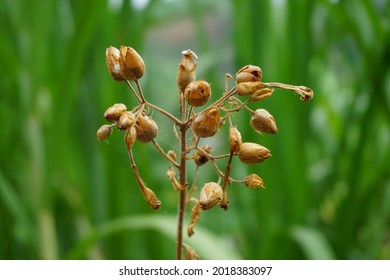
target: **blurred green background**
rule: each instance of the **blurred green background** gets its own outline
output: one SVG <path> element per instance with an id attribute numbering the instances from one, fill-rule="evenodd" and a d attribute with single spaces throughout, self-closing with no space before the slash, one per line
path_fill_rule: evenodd
<path id="1" fill-rule="evenodd" d="M 175 259 L 175 248 L 177 196 L 165 176 L 167 164 L 151 145 L 135 144 L 135 155 L 141 174 L 163 202 L 160 212 L 153 212 L 143 200 L 130 169 L 121 133 L 115 130 L 108 142 L 96 141 L 96 130 L 104 121 L 103 114 L 106 108 L 117 102 L 126 103 L 130 109 L 136 103 L 125 84 L 114 82 L 106 71 L 105 50 L 108 46 L 129 45 L 138 50 L 148 69 L 141 81 L 146 98 L 176 115 L 177 105 L 176 73 L 182 50 L 191 48 L 199 56 L 197 74 L 212 83 L 214 99 L 224 91 L 224 73 L 233 74 L 245 64 L 259 65 L 263 71 L 263 80 L 309 86 L 315 91 L 315 99 L 303 104 L 297 96 L 282 90 L 275 91 L 272 97 L 250 107 L 267 109 L 275 117 L 279 130 L 277 135 L 258 135 L 250 128 L 248 113 L 233 117 L 245 141 L 259 142 L 269 148 L 274 156 L 258 166 L 244 166 L 233 160 L 233 176 L 238 179 L 255 172 L 263 178 L 267 189 L 251 189 L 235 184 L 229 188 L 230 208 L 225 212 L 218 207 L 202 213 L 193 238 L 184 240 L 196 250 L 202 259 L 390 259 L 390 2 L 385 0 L 338 1 L 284 0 L 243 1 L 115 0 L 80 1 L 72 0 L 44 1 L 1 0 L 0 8 L 0 259 Z M 175 149 L 171 122 L 156 112 L 152 113 L 159 125 L 159 143 L 166 149 Z M 208 165 L 201 167 L 201 182 L 216 180 L 214 169 Z M 204 141 L 223 150 L 226 146 L 226 137 L 221 134 Z"/>

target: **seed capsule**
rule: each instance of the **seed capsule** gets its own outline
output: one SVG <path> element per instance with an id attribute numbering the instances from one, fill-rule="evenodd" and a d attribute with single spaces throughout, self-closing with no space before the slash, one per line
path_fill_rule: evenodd
<path id="1" fill-rule="evenodd" d="M 182 52 L 183 56 L 180 63 L 178 67 L 177 79 L 177 83 L 178 87 L 181 92 L 184 92 L 186 88 L 189 84 L 190 83 L 194 81 L 196 76 L 196 68 L 197 64 L 195 60 L 193 60 L 198 58 L 196 54 L 190 50 L 187 50 Z"/>
<path id="2" fill-rule="evenodd" d="M 240 150 L 238 154 L 240 161 L 246 164 L 252 164 L 261 162 L 271 156 L 270 151 L 265 147 L 256 143 L 247 142 L 243 143 Z"/>
<path id="3" fill-rule="evenodd" d="M 220 185 L 216 183 L 212 182 L 209 182 L 204 185 L 200 192 L 199 197 L 199 204 L 203 211 L 211 208 L 217 205 L 221 200 L 223 195 L 223 191 Z"/>
<path id="4" fill-rule="evenodd" d="M 264 99 L 271 96 L 273 92 L 273 89 L 267 88 L 262 88 L 253 93 L 249 99 L 249 101 L 254 102 L 256 102 Z"/>
<path id="5" fill-rule="evenodd" d="M 218 131 L 221 125 L 221 120 L 219 110 L 217 107 L 211 107 L 211 108 L 200 114 L 196 117 L 193 123 L 193 130 L 195 134 L 199 137 L 203 138 L 210 137 L 216 134 Z"/>
<path id="6" fill-rule="evenodd" d="M 144 62 L 142 58 L 133 48 L 124 46 L 121 46 L 120 49 L 119 63 L 120 65 L 120 72 L 123 78 L 127 80 L 136 80 L 140 79 L 143 75 L 145 70 L 145 66 Z"/>
<path id="7" fill-rule="evenodd" d="M 236 83 L 238 84 L 244 82 L 256 82 L 261 80 L 262 76 L 262 71 L 260 67 L 251 65 L 247 65 L 243 67 L 236 73 Z"/>
<path id="8" fill-rule="evenodd" d="M 156 123 L 151 117 L 144 115 L 140 114 L 142 115 L 139 115 L 136 122 L 134 126 L 136 130 L 137 136 L 137 140 L 143 143 L 146 143 L 156 138 L 158 131 L 158 127 Z"/>
<path id="9" fill-rule="evenodd" d="M 137 138 L 137 134 L 135 129 L 132 125 L 131 127 L 127 129 L 125 134 L 124 137 L 124 141 L 126 145 L 127 151 L 130 151 Z"/>
<path id="10" fill-rule="evenodd" d="M 104 114 L 104 118 L 108 121 L 111 122 L 118 121 L 121 115 L 125 112 L 126 112 L 127 108 L 124 104 L 120 103 L 117 103 L 107 109 Z"/>
<path id="11" fill-rule="evenodd" d="M 189 105 L 196 107 L 202 106 L 207 103 L 210 98 L 211 94 L 211 88 L 209 83 L 203 80 L 198 80 L 200 81 L 194 81 L 192 82 L 186 87 L 185 92 L 185 97 Z"/>
<path id="12" fill-rule="evenodd" d="M 276 134 L 278 130 L 275 121 L 274 117 L 267 111 L 264 109 L 257 109 L 253 115 L 250 121 L 250 124 L 257 132 L 264 133 Z"/>
<path id="13" fill-rule="evenodd" d="M 121 74 L 120 71 L 120 66 L 119 61 L 120 53 L 118 49 L 114 47 L 110 46 L 110 47 L 106 49 L 106 62 L 108 71 L 112 78 L 116 81 L 123 81 L 124 79 Z"/>
<path id="14" fill-rule="evenodd" d="M 109 137 L 112 133 L 112 127 L 113 126 L 105 124 L 107 125 L 103 125 L 98 129 L 97 133 L 97 137 L 98 141 L 101 141 Z"/>
<path id="15" fill-rule="evenodd" d="M 205 154 L 198 150 L 195 154 L 194 152 L 193 159 L 194 161 L 197 166 L 200 166 L 206 163 L 209 159 Z M 207 145 L 204 145 L 200 147 L 201 150 L 207 153 L 210 153 L 211 149 L 211 146 Z"/>
<path id="16" fill-rule="evenodd" d="M 241 148 L 242 144 L 242 138 L 240 133 L 236 127 L 231 127 L 229 130 L 229 137 L 230 151 L 233 153 L 238 153 Z"/>
<path id="17" fill-rule="evenodd" d="M 122 130 L 126 130 L 133 126 L 135 122 L 135 116 L 132 112 L 128 111 L 127 111 L 123 113 L 122 114 L 117 122 L 117 124 L 118 128 Z"/>
<path id="18" fill-rule="evenodd" d="M 237 84 L 236 91 L 237 94 L 241 96 L 243 96 L 252 95 L 256 93 L 260 90 L 266 86 L 261 82 L 259 81 L 255 82 L 244 82 Z"/>
<path id="19" fill-rule="evenodd" d="M 246 176 L 244 180 L 244 184 L 249 188 L 259 188 L 257 187 L 265 188 L 263 184 L 263 180 L 257 175 L 256 174 L 253 174 Z"/>
<path id="20" fill-rule="evenodd" d="M 150 206 L 151 208 L 155 210 L 159 210 L 161 206 L 161 202 L 157 197 L 156 195 L 150 188 L 146 187 L 142 190 L 142 193 L 146 201 Z"/>

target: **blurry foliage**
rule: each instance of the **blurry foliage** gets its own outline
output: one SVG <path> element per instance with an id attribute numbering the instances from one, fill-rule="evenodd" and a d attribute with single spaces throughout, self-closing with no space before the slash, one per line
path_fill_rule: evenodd
<path id="1" fill-rule="evenodd" d="M 229 190 L 231 205 L 227 212 L 215 208 L 203 213 L 192 245 L 203 258 L 288 259 L 390 259 L 390 252 L 390 34 L 390 3 L 384 0 L 340 1 L 254 1 L 156 1 L 69 1 L 17 1 L 5 0 L 0 2 L 0 155 L 0 259 L 64 259 L 68 258 L 107 259 L 174 259 L 174 240 L 177 197 L 165 177 L 166 165 L 150 145 L 136 144 L 135 153 L 143 161 L 140 170 L 150 186 L 154 186 L 163 204 L 160 212 L 151 212 L 139 193 L 129 167 L 121 133 L 114 133 L 109 142 L 97 143 L 95 134 L 106 108 L 114 103 L 135 104 L 125 85 L 112 81 L 105 68 L 104 51 L 107 46 L 131 45 L 144 57 L 148 69 L 142 81 L 145 93 L 162 107 L 175 112 L 177 96 L 175 78 L 181 50 L 192 48 L 199 56 L 198 78 L 207 77 L 212 84 L 214 97 L 224 92 L 224 73 L 233 74 L 246 63 L 262 67 L 264 80 L 307 85 L 315 90 L 315 99 L 303 104 L 295 96 L 276 90 L 273 98 L 256 105 L 267 109 L 275 116 L 279 130 L 278 135 L 260 135 L 253 133 L 249 126 L 249 118 L 241 117 L 239 127 L 246 141 L 259 142 L 270 148 L 273 156 L 268 162 L 243 170 L 238 166 L 232 170 L 236 174 L 258 173 L 266 183 L 266 190 L 252 190 L 233 185 Z M 167 121 L 167 127 L 161 125 L 159 137 L 167 149 L 171 148 L 164 129 L 172 129 Z M 214 180 L 212 167 L 203 166 L 205 180 Z M 226 145 L 216 136 L 213 143 L 216 147 Z"/>

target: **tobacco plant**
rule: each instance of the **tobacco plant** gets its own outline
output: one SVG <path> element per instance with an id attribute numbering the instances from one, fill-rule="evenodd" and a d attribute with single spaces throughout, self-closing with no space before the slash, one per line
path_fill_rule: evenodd
<path id="1" fill-rule="evenodd" d="M 160 209 L 161 203 L 153 190 L 146 185 L 138 169 L 132 150 L 136 141 L 153 145 L 169 164 L 166 175 L 174 190 L 178 195 L 178 213 L 176 255 L 177 259 L 183 259 L 183 248 L 187 259 L 198 259 L 196 252 L 183 241 L 184 218 L 187 207 L 191 207 L 191 218 L 187 228 L 188 237 L 192 236 L 201 212 L 219 205 L 222 209 L 227 210 L 229 205 L 227 190 L 228 186 L 233 184 L 242 184 L 249 188 L 264 188 L 263 181 L 257 174 L 250 174 L 243 178 L 234 178 L 230 176 L 232 160 L 236 158 L 244 164 L 259 164 L 271 156 L 270 150 L 258 143 L 247 142 L 243 141 L 241 134 L 233 122 L 232 115 L 244 112 L 249 114 L 249 123 L 256 132 L 276 134 L 278 130 L 274 118 L 267 110 L 260 108 L 254 111 L 247 106 L 248 103 L 255 103 L 271 96 L 275 88 L 286 89 L 298 94 L 303 102 L 313 98 L 313 92 L 310 88 L 263 81 L 261 67 L 250 65 L 243 66 L 235 75 L 235 85 L 229 89 L 228 82 L 234 77 L 226 73 L 225 80 L 225 91 L 212 103 L 208 105 L 212 92 L 211 86 L 206 80 L 196 80 L 197 55 L 191 50 L 184 50 L 178 67 L 176 83 L 178 88 L 178 111 L 176 115 L 148 101 L 139 82 L 145 72 L 145 65 L 141 56 L 131 47 L 122 46 L 118 49 L 112 46 L 106 49 L 106 60 L 108 71 L 114 80 L 125 83 L 138 102 L 136 106 L 130 109 L 120 103 L 114 104 L 105 111 L 104 118 L 111 124 L 104 124 L 96 131 L 99 142 L 109 137 L 115 127 L 124 133 L 124 142 L 129 158 L 131 168 L 139 188 L 146 202 L 155 210 Z M 158 125 L 149 113 L 150 109 L 155 109 L 173 123 L 172 137 L 176 139 L 179 155 L 172 150 L 164 151 L 157 141 Z M 226 138 L 229 144 L 229 150 L 224 154 L 214 154 L 211 146 L 203 143 L 202 139 L 211 137 L 217 134 L 223 125 L 229 125 L 229 134 Z M 218 181 L 205 183 L 198 193 L 197 186 L 198 167 L 209 163 L 218 176 Z M 187 166 L 191 160 L 196 166 L 196 171 L 192 176 L 188 175 Z M 221 168 L 220 159 L 225 159 L 226 164 Z"/>

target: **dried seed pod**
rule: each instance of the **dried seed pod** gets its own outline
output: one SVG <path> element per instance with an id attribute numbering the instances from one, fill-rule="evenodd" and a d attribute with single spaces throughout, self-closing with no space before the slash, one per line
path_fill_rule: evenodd
<path id="1" fill-rule="evenodd" d="M 243 143 L 240 150 L 238 154 L 240 161 L 246 164 L 250 164 L 257 163 L 264 161 L 266 159 L 271 156 L 270 151 L 265 147 L 256 143 L 247 142 Z"/>
<path id="2" fill-rule="evenodd" d="M 176 153 L 172 150 L 169 150 L 167 153 L 168 157 L 174 161 L 176 161 L 177 157 Z"/>
<path id="3" fill-rule="evenodd" d="M 218 131 L 221 125 L 221 121 L 219 109 L 216 107 L 212 107 L 197 116 L 196 117 L 192 125 L 194 133 L 199 137 L 203 138 L 210 137 L 216 134 Z"/>
<path id="4" fill-rule="evenodd" d="M 243 67 L 236 73 L 236 83 L 238 84 L 244 82 L 253 82 L 260 81 L 262 77 L 262 71 L 260 67 L 251 65 L 247 65 Z"/>
<path id="5" fill-rule="evenodd" d="M 263 181 L 259 176 L 255 174 L 253 174 L 246 176 L 244 179 L 244 184 L 249 188 L 259 188 L 257 187 L 265 188 L 264 184 L 263 186 Z"/>
<path id="6" fill-rule="evenodd" d="M 209 182 L 204 185 L 200 192 L 199 197 L 199 204 L 203 211 L 211 208 L 215 206 L 221 201 L 223 196 L 223 192 L 222 187 L 218 184 L 213 182 Z"/>
<path id="7" fill-rule="evenodd" d="M 249 101 L 254 102 L 256 102 L 264 99 L 271 96 L 273 92 L 273 89 L 267 88 L 262 88 L 253 93 L 249 99 Z"/>
<path id="8" fill-rule="evenodd" d="M 185 256 L 186 260 L 199 260 L 199 256 L 197 254 L 195 250 L 188 245 L 184 243 L 182 244 L 186 251 L 186 255 Z"/>
<path id="9" fill-rule="evenodd" d="M 161 202 L 157 197 L 155 193 L 149 188 L 145 186 L 142 190 L 142 193 L 146 201 L 151 207 L 151 208 L 155 210 L 159 210 L 161 206 Z"/>
<path id="10" fill-rule="evenodd" d="M 144 62 L 142 58 L 133 48 L 125 46 L 121 46 L 120 49 L 119 63 L 120 65 L 120 72 L 123 78 L 127 80 L 136 80 L 140 79 L 143 75 L 145 70 L 145 66 Z"/>
<path id="11" fill-rule="evenodd" d="M 240 133 L 236 127 L 231 127 L 229 130 L 229 137 L 230 151 L 235 154 L 236 153 L 238 153 L 241 148 L 242 142 L 242 138 Z"/>
<path id="12" fill-rule="evenodd" d="M 256 82 L 244 82 L 237 84 L 236 91 L 236 93 L 240 96 L 245 96 L 254 94 L 266 86 L 262 82 L 258 81 Z"/>
<path id="13" fill-rule="evenodd" d="M 123 113 L 122 114 L 117 122 L 117 124 L 118 128 L 122 130 L 126 130 L 133 126 L 135 122 L 136 119 L 134 114 L 132 113 L 133 112 L 127 111 Z"/>
<path id="14" fill-rule="evenodd" d="M 144 115 L 140 114 L 142 115 L 139 115 L 136 122 L 134 126 L 136 130 L 137 134 L 137 140 L 143 143 L 146 143 L 156 138 L 158 131 L 158 127 L 156 123 L 151 117 Z"/>
<path id="15" fill-rule="evenodd" d="M 199 81 L 194 81 L 192 82 L 186 87 L 185 92 L 185 97 L 189 105 L 196 107 L 202 106 L 207 103 L 210 98 L 211 94 L 211 88 L 209 83 L 203 80 L 197 80 Z"/>
<path id="16" fill-rule="evenodd" d="M 197 64 L 195 60 L 193 60 L 198 58 L 196 54 L 190 50 L 187 50 L 182 52 L 183 56 L 180 63 L 179 62 L 177 77 L 177 83 L 178 87 L 181 92 L 184 92 L 189 83 L 193 82 L 195 80 L 196 74 L 196 68 Z"/>
<path id="17" fill-rule="evenodd" d="M 193 159 L 196 165 L 199 166 L 200 166 L 206 163 L 209 159 L 203 152 L 210 153 L 211 149 L 211 146 L 207 145 L 204 145 L 199 148 L 203 151 L 198 150 L 196 153 L 193 154 Z"/>
<path id="18" fill-rule="evenodd" d="M 187 229 L 187 233 L 190 238 L 194 233 L 194 229 L 197 222 L 199 218 L 201 212 L 201 208 L 199 203 L 196 203 L 191 210 L 191 219 Z"/>
<path id="19" fill-rule="evenodd" d="M 107 124 L 106 125 L 102 125 L 98 130 L 97 133 L 97 137 L 98 141 L 101 141 L 109 137 L 112 133 L 112 126 Z"/>
<path id="20" fill-rule="evenodd" d="M 137 134 L 135 128 L 132 126 L 126 130 L 124 137 L 124 141 L 126 145 L 127 151 L 130 151 L 137 138 Z"/>
<path id="21" fill-rule="evenodd" d="M 264 133 L 276 134 L 278 130 L 275 121 L 274 117 L 266 110 L 264 109 L 257 109 L 252 116 L 251 121 L 250 119 L 250 124 L 257 132 Z"/>
<path id="22" fill-rule="evenodd" d="M 106 49 L 106 62 L 108 71 L 112 78 L 116 81 L 123 81 L 124 79 L 121 74 L 120 71 L 120 66 L 119 61 L 120 53 L 118 49 L 114 47 L 110 46 L 110 47 Z"/>
<path id="23" fill-rule="evenodd" d="M 117 103 L 107 109 L 104 114 L 104 118 L 108 121 L 111 122 L 118 121 L 121 115 L 125 112 L 126 112 L 127 108 L 124 104 L 120 103 Z"/>

